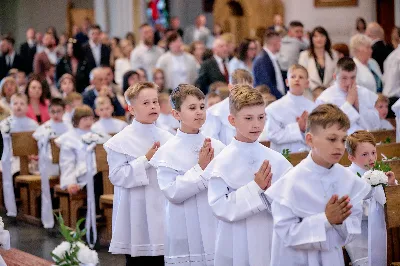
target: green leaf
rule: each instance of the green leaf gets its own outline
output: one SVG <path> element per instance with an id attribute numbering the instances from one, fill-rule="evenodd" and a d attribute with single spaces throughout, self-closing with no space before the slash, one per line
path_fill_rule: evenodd
<path id="1" fill-rule="evenodd" d="M 360 173 L 358 171 L 357 174 L 359 177 L 362 177 Z"/>

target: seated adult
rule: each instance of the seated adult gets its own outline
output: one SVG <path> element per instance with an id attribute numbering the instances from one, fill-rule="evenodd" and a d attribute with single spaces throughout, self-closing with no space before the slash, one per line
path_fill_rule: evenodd
<path id="1" fill-rule="evenodd" d="M 114 107 L 114 111 L 113 116 L 121 116 L 125 115 L 125 111 L 118 99 L 116 95 L 113 91 L 112 87 L 107 85 L 108 81 L 106 69 L 101 67 L 96 67 L 91 71 L 90 76 L 91 88 L 87 89 L 83 94 L 83 103 L 90 106 L 94 111 L 95 107 L 95 100 L 98 96 L 102 96 L 109 97 Z"/>
<path id="2" fill-rule="evenodd" d="M 344 57 L 349 57 L 350 55 L 350 53 L 348 45 L 344 43 L 337 43 L 332 46 L 332 49 L 336 51 L 338 55 L 339 60 L 340 59 Z"/>
<path id="3" fill-rule="evenodd" d="M 237 50 L 236 56 L 229 61 L 229 73 L 231 76 L 233 72 L 237 69 L 244 69 L 252 73 L 253 63 L 254 60 L 257 54 L 256 55 L 257 50 L 257 46 L 255 40 L 246 38 L 240 44 Z"/>
<path id="4" fill-rule="evenodd" d="M 357 68 L 357 73 L 356 80 L 357 84 L 370 90 L 376 93 L 378 92 L 382 92 L 383 87 L 382 78 L 382 74 L 379 65 L 375 60 L 371 58 L 372 54 L 372 40 L 368 36 L 361 34 L 356 34 L 351 38 L 350 43 L 350 49 L 353 56 L 353 59 L 356 64 Z"/>
<path id="5" fill-rule="evenodd" d="M 45 97 L 43 90 L 42 82 L 38 76 L 33 76 L 30 80 L 27 85 L 26 91 L 25 92 L 28 98 L 28 110 L 26 116 L 32 119 L 41 124 L 49 120 L 50 118 L 48 110 L 49 101 Z"/>
<path id="6" fill-rule="evenodd" d="M 375 22 L 372 22 L 368 24 L 365 34 L 372 39 L 372 58 L 376 60 L 380 67 L 382 74 L 384 71 L 384 61 L 393 50 L 391 46 L 386 44 L 384 40 L 384 30 L 379 24 Z"/>

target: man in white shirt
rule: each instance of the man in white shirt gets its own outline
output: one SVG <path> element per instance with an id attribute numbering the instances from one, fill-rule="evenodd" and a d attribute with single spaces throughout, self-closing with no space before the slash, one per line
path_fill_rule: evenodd
<path id="1" fill-rule="evenodd" d="M 278 99 L 285 95 L 285 87 L 281 71 L 277 59 L 278 54 L 280 50 L 281 44 L 281 37 L 277 32 L 273 31 L 267 31 L 264 37 L 264 48 L 259 56 L 255 60 L 253 66 L 254 86 L 263 85 L 267 85 L 271 89 L 271 93 Z"/>
<path id="2" fill-rule="evenodd" d="M 188 45 L 195 41 L 201 41 L 205 44 L 207 44 L 211 34 L 210 30 L 205 26 L 206 24 L 206 19 L 205 15 L 202 14 L 196 17 L 195 25 L 192 25 L 185 29 L 184 39 L 184 43 Z"/>
<path id="3" fill-rule="evenodd" d="M 357 86 L 356 82 L 357 68 L 355 62 L 350 58 L 343 58 L 338 61 L 336 70 L 334 77 L 336 81 L 335 84 L 327 89 L 317 98 L 316 102 L 318 105 L 326 103 L 331 103 L 336 105 L 350 118 L 350 126 L 348 133 L 350 134 L 358 130 L 376 130 L 380 128 L 380 120 L 378 111 L 375 108 L 375 103 L 378 98 L 377 94 L 361 86 Z"/>
<path id="4" fill-rule="evenodd" d="M 384 62 L 384 66 L 385 70 L 383 78 L 384 84 L 383 94 L 389 98 L 389 109 L 388 118 L 394 118 L 394 113 L 392 112 L 390 107 L 399 99 L 400 95 L 400 45 L 390 54 Z"/>
<path id="5" fill-rule="evenodd" d="M 148 24 L 144 24 L 140 26 L 140 35 L 141 41 L 139 45 L 131 52 L 130 60 L 132 69 L 136 70 L 140 68 L 144 68 L 148 76 L 149 81 L 152 81 L 152 73 L 160 56 L 164 53 L 163 49 L 155 45 L 154 44 L 154 31 L 152 27 Z"/>

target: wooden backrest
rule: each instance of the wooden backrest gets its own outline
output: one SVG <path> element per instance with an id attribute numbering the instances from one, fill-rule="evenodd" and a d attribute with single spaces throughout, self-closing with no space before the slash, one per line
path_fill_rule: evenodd
<path id="1" fill-rule="evenodd" d="M 112 118 L 118 119 L 122 121 L 126 122 L 126 117 L 124 116 L 115 116 Z"/>
<path id="2" fill-rule="evenodd" d="M 400 143 L 392 143 L 388 144 L 382 144 L 377 146 L 377 150 L 378 160 L 382 160 L 382 158 L 381 154 L 383 154 L 387 157 L 389 158 L 394 157 L 400 157 Z"/>
<path id="3" fill-rule="evenodd" d="M 342 157 L 339 162 L 339 164 L 343 165 L 344 166 L 349 166 L 351 165 L 351 161 L 348 158 L 348 154 L 346 150 L 344 154 Z"/>
<path id="4" fill-rule="evenodd" d="M 386 141 L 389 138 L 391 140 L 391 144 L 392 143 L 396 142 L 396 131 L 394 130 L 378 130 L 376 131 L 370 131 L 374 136 L 376 140 L 377 143 Z"/>
<path id="5" fill-rule="evenodd" d="M 304 159 L 308 156 L 309 152 L 298 152 L 294 153 L 290 153 L 289 158 L 289 162 L 294 166 L 296 166 L 298 164 Z"/>
<path id="6" fill-rule="evenodd" d="M 395 175 L 397 180 L 399 183 L 400 185 L 400 160 L 393 160 L 386 162 L 391 167 L 391 171 L 394 172 Z"/>
<path id="7" fill-rule="evenodd" d="M 59 163 L 60 149 L 56 144 L 54 140 L 56 139 L 53 138 L 51 139 L 50 140 L 51 150 L 52 156 L 52 160 L 53 164 L 57 164 Z"/>
<path id="8" fill-rule="evenodd" d="M 37 141 L 32 137 L 33 132 L 21 132 L 17 133 L 11 133 L 11 134 L 13 153 L 14 156 L 23 156 L 36 155 L 38 154 L 38 150 Z"/>
<path id="9" fill-rule="evenodd" d="M 395 129 L 396 127 L 396 119 L 394 118 L 387 118 L 386 120 L 390 122 L 393 126 Z"/>
<path id="10" fill-rule="evenodd" d="M 97 144 L 95 148 L 96 163 L 97 167 L 97 172 L 99 172 L 108 171 L 109 167 L 108 166 L 107 158 L 107 154 L 102 144 Z"/>
<path id="11" fill-rule="evenodd" d="M 388 229 L 393 228 L 400 227 L 400 186 L 388 186 L 383 190 L 385 190 L 386 200 L 385 209 L 385 213 L 386 225 Z"/>
<path id="12" fill-rule="evenodd" d="M 260 141 L 261 144 L 269 148 L 270 148 L 270 141 Z"/>

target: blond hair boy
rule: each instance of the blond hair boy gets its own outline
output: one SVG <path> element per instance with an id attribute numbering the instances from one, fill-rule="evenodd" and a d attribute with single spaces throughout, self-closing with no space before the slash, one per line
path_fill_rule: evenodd
<path id="1" fill-rule="evenodd" d="M 94 132 L 101 133 L 114 134 L 119 132 L 128 125 L 126 122 L 116 118 L 113 118 L 112 116 L 114 109 L 111 101 L 109 97 L 103 96 L 98 96 L 95 101 L 95 112 L 98 117 L 99 115 L 99 120 L 93 124 L 92 129 Z"/>

